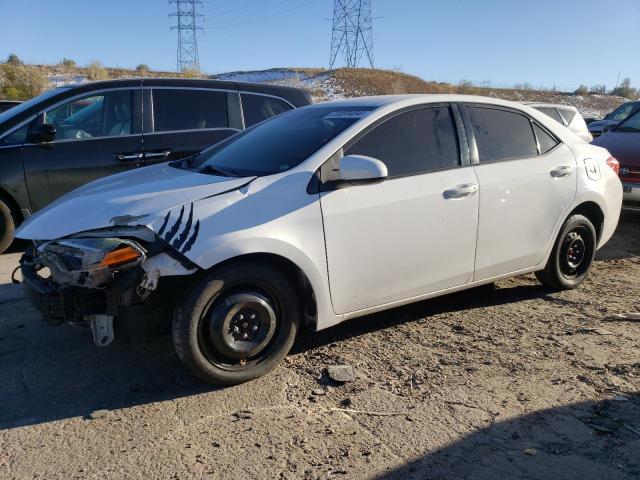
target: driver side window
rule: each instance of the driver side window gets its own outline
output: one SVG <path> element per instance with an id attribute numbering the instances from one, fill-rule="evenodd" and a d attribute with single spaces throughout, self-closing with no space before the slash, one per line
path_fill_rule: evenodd
<path id="1" fill-rule="evenodd" d="M 132 90 L 116 90 L 109 92 L 105 92 L 98 95 L 92 94 L 79 98 L 58 106 L 45 112 L 44 117 L 44 122 L 53 125 L 56 130 L 56 140 L 80 140 L 84 139 L 128 135 L 132 133 Z"/>

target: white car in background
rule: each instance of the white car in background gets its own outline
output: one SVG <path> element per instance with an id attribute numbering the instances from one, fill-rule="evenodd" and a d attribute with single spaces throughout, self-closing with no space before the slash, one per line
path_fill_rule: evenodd
<path id="1" fill-rule="evenodd" d="M 552 118 L 572 131 L 587 142 L 591 142 L 593 138 L 585 121 L 576 108 L 573 106 L 553 104 L 528 102 L 527 105 L 538 110 Z"/>
<path id="2" fill-rule="evenodd" d="M 291 111 L 238 134 L 189 159 L 126 172 L 85 185 L 30 217 L 18 230 L 17 237 L 35 241 L 20 261 L 25 291 L 50 324 L 68 323 L 91 326 L 96 344 L 108 345 L 118 330 L 142 324 L 147 316 L 157 324 L 169 312 L 175 348 L 181 360 L 206 382 L 229 384 L 246 381 L 270 371 L 290 350 L 302 322 L 315 331 L 374 312 L 535 271 L 542 284 L 553 289 L 573 289 L 586 279 L 597 250 L 612 236 L 620 213 L 622 186 L 614 170 L 618 165 L 605 149 L 582 142 L 562 126 L 534 108 L 496 99 L 458 95 L 408 95 L 361 98 L 313 105 Z"/>

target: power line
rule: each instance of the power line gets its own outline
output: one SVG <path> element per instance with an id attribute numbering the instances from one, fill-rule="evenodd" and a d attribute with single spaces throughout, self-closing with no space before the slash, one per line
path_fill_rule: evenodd
<path id="1" fill-rule="evenodd" d="M 347 67 L 357 67 L 362 57 L 365 54 L 372 69 L 374 65 L 373 56 L 373 38 L 372 27 L 371 0 L 334 0 L 330 61 L 330 69 L 334 66 L 338 54 L 342 52 Z"/>
<path id="2" fill-rule="evenodd" d="M 200 70 L 197 37 L 197 30 L 203 31 L 202 26 L 199 25 L 199 20 L 203 18 L 202 14 L 198 13 L 198 8 L 203 6 L 203 0 L 169 0 L 169 5 L 175 4 L 175 11 L 169 14 L 170 17 L 176 17 L 177 23 L 171 26 L 169 30 L 177 30 L 178 34 L 177 61 L 177 67 L 178 71 L 182 71 L 191 69 Z"/>

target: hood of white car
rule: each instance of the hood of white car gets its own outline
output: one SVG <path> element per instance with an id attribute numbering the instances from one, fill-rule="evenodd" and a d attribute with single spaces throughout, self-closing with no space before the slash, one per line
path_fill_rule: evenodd
<path id="1" fill-rule="evenodd" d="M 41 240 L 53 240 L 84 231 L 121 225 L 147 225 L 161 212 L 171 208 L 238 189 L 251 181 L 256 177 L 227 177 L 204 174 L 172 167 L 167 163 L 126 172 L 101 179 L 81 187 L 67 194 L 27 219 L 16 232 L 16 237 L 24 239 Z"/>

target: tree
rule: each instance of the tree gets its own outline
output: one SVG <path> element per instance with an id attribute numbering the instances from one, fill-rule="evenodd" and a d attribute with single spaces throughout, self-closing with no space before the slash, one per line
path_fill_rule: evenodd
<path id="1" fill-rule="evenodd" d="M 639 93 L 638 90 L 632 87 L 630 78 L 625 78 L 610 94 L 624 97 L 629 99 L 633 99 L 637 98 Z"/>
<path id="2" fill-rule="evenodd" d="M 136 71 L 142 75 L 145 75 L 149 73 L 150 69 L 148 65 L 142 63 L 136 66 Z"/>
<path id="3" fill-rule="evenodd" d="M 589 91 L 588 87 L 585 85 L 580 85 L 574 92 L 574 94 L 583 96 L 584 95 L 588 95 Z"/>
<path id="4" fill-rule="evenodd" d="M 17 55 L 13 53 L 10 53 L 8 57 L 6 62 L 7 64 L 16 66 L 18 65 L 22 65 L 23 63 Z"/>
<path id="5" fill-rule="evenodd" d="M 109 78 L 108 71 L 104 67 L 100 61 L 94 59 L 87 68 L 87 77 L 91 80 L 103 80 Z"/>
<path id="6" fill-rule="evenodd" d="M 74 60 L 67 58 L 63 58 L 62 62 L 61 60 L 61 65 L 65 67 L 71 68 L 76 66 L 76 62 Z"/>
<path id="7" fill-rule="evenodd" d="M 598 84 L 593 86 L 590 88 L 590 93 L 597 94 L 605 94 L 606 92 L 606 86 L 602 84 Z"/>
<path id="8" fill-rule="evenodd" d="M 0 97 L 17 100 L 26 100 L 31 98 L 40 94 L 47 85 L 47 79 L 43 73 L 38 69 L 20 64 L 12 64 L 8 62 L 0 66 Z"/>

